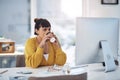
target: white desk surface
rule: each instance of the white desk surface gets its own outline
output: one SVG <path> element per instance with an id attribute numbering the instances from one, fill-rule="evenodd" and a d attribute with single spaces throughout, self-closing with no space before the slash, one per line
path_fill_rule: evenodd
<path id="1" fill-rule="evenodd" d="M 117 68 L 115 71 L 105 73 L 104 71 L 105 69 L 106 68 L 101 65 L 103 64 L 90 64 L 87 69 L 88 76 L 88 80 L 120 80 L 120 68 L 118 65 Z"/>
<path id="2" fill-rule="evenodd" d="M 12 56 L 19 55 L 23 55 L 25 53 L 19 52 L 15 51 L 17 52 L 11 53 L 0 53 L 0 56 Z"/>
<path id="3" fill-rule="evenodd" d="M 48 68 L 51 66 L 47 67 L 49 66 L 45 67 L 35 68 L 24 67 L 14 68 L 2 68 L 1 67 L 0 72 L 6 71 L 4 70 L 8 70 L 8 71 L 2 74 L 0 74 L 0 80 L 9 80 L 10 77 L 23 76 L 27 78 L 30 77 L 45 77 L 52 76 L 65 75 L 65 72 L 64 74 L 62 70 L 58 71 L 59 70 L 49 71 L 48 72 Z M 85 73 L 86 73 L 85 69 L 81 68 L 78 70 L 76 70 L 77 72 L 77 74 Z M 18 72 L 32 72 L 32 74 L 23 74 Z M 76 72 L 75 74 L 73 73 L 75 72 L 74 70 L 71 74 L 72 75 L 76 75 Z M 62 68 L 61 66 L 60 68 Z M 78 72 L 79 71 L 79 73 Z"/>
<path id="4" fill-rule="evenodd" d="M 36 68 L 37 69 L 33 68 L 35 69 L 26 67 L 22 67 L 20 68 L 1 68 L 0 71 L 7 70 L 8 70 L 8 71 L 0 75 L 4 78 L 6 78 L 3 80 L 9 80 L 9 77 L 12 76 L 24 76 L 31 77 L 29 76 L 40 77 L 52 76 L 55 75 L 53 76 L 58 75 L 63 75 L 63 72 L 61 71 L 56 71 L 50 72 L 46 71 L 48 70 L 48 67 L 44 67 Z M 105 68 L 101 65 L 103 64 L 90 64 L 86 67 L 79 68 L 77 69 L 81 69 L 81 72 L 79 73 L 87 72 L 87 76 L 88 76 L 87 80 L 120 80 L 120 69 L 119 65 L 115 71 L 105 73 L 104 70 Z M 31 74 L 19 74 L 16 72 L 26 72 L 24 71 L 29 71 L 33 73 Z"/>

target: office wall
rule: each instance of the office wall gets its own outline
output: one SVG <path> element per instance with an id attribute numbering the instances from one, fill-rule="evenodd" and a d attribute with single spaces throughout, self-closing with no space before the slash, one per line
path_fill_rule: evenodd
<path id="1" fill-rule="evenodd" d="M 83 0 L 83 16 L 88 17 L 111 17 L 120 18 L 120 4 L 116 5 L 105 5 L 101 4 L 101 0 Z M 119 1 L 120 3 L 120 0 Z"/>
<path id="2" fill-rule="evenodd" d="M 19 44 L 23 44 L 29 36 L 30 32 L 30 18 L 29 20 L 30 16 L 29 10 L 30 8 L 30 4 L 29 0 L 0 0 L 0 36 L 5 36 L 3 37 L 8 38 L 13 40 L 17 43 Z"/>
<path id="3" fill-rule="evenodd" d="M 60 16 L 61 10 L 61 0 L 37 0 L 37 16 L 40 17 L 51 18 L 55 17 L 53 18 L 58 18 Z"/>

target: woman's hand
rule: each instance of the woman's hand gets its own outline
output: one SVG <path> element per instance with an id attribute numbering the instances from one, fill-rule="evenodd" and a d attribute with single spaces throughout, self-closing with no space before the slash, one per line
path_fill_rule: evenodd
<path id="1" fill-rule="evenodd" d="M 50 34 L 45 34 L 40 43 L 39 45 L 42 49 L 44 47 L 46 42 L 49 40 L 50 40 L 51 36 L 50 38 Z"/>
<path id="2" fill-rule="evenodd" d="M 40 47 L 42 47 L 43 48 L 46 42 L 49 41 L 50 41 L 50 39 L 54 37 L 56 39 L 54 40 L 56 41 L 52 42 L 56 47 L 60 48 L 60 45 L 58 39 L 54 33 L 53 32 L 50 32 L 46 33 L 46 34 L 42 39 L 41 44 L 40 42 Z"/>
<path id="3" fill-rule="evenodd" d="M 56 38 L 55 39 L 55 40 L 56 41 L 52 42 L 56 47 L 60 48 L 61 47 L 59 42 L 58 39 L 54 33 L 52 33 L 52 37 Z"/>

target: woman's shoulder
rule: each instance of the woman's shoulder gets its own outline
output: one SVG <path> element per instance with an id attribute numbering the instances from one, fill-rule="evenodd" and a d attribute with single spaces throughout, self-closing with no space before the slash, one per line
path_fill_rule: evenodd
<path id="1" fill-rule="evenodd" d="M 36 42 L 36 37 L 32 37 L 32 38 L 27 39 L 27 42 Z"/>
<path id="2" fill-rule="evenodd" d="M 36 40 L 35 39 L 37 38 L 33 37 L 35 38 L 30 38 L 26 40 L 25 47 L 27 48 L 34 47 L 36 44 Z"/>

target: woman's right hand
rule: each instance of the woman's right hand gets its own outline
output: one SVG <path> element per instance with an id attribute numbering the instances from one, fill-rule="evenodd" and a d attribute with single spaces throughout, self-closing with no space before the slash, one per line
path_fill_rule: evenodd
<path id="1" fill-rule="evenodd" d="M 45 44 L 49 39 L 50 41 L 51 35 L 52 34 L 45 34 L 41 41 L 39 45 L 42 49 L 43 48 Z"/>

